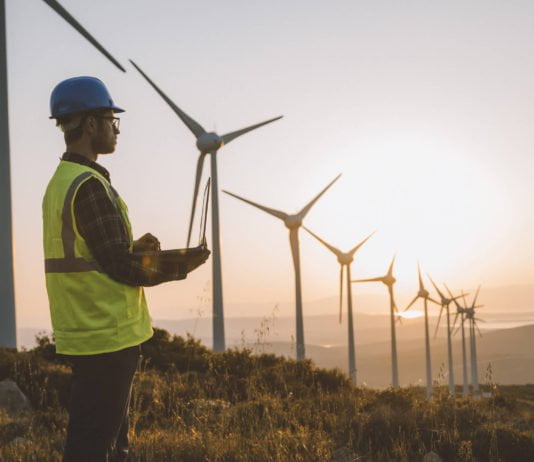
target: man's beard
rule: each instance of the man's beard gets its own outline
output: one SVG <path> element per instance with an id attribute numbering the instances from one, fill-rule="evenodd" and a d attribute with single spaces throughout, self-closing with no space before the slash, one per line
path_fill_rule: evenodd
<path id="1" fill-rule="evenodd" d="M 115 148 L 114 140 L 100 131 L 91 139 L 91 147 L 94 152 L 100 154 L 106 154 L 114 152 Z"/>

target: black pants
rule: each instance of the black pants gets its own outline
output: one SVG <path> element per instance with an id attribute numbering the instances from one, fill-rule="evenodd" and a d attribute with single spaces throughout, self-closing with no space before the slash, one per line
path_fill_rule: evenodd
<path id="1" fill-rule="evenodd" d="M 132 384 L 140 353 L 140 347 L 136 346 L 115 352 L 83 356 L 67 356 L 72 365 L 72 377 L 69 410 L 69 419 L 66 444 L 63 462 L 113 462 L 126 460 L 128 452 L 128 410 Z"/>

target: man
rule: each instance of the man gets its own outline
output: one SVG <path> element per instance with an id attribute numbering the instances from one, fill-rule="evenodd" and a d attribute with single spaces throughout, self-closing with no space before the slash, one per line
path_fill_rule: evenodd
<path id="1" fill-rule="evenodd" d="M 108 171 L 96 162 L 99 155 L 114 153 L 119 131 L 119 120 L 114 114 L 125 111 L 115 104 L 103 82 L 93 77 L 75 77 L 59 83 L 52 92 L 50 102 L 51 116 L 64 133 L 66 150 L 47 188 L 43 202 L 43 223 L 46 282 L 57 353 L 66 356 L 72 364 L 72 379 L 66 447 L 64 461 L 121 461 L 126 459 L 128 448 L 128 408 L 132 383 L 140 352 L 140 344 L 153 335 L 143 288 L 169 281 L 184 279 L 188 273 L 207 260 L 210 251 L 204 249 L 195 256 L 176 264 L 158 263 L 159 240 L 149 233 L 134 242 L 126 205 L 112 186 Z M 152 251 L 152 258 L 143 258 L 138 251 Z"/>

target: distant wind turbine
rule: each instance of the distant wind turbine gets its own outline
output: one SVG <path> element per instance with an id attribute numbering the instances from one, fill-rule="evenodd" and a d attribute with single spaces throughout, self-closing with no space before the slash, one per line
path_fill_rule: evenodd
<path id="1" fill-rule="evenodd" d="M 219 149 L 241 135 L 284 117 L 280 116 L 220 136 L 213 132 L 208 132 L 197 122 L 180 109 L 131 59 L 130 62 L 170 107 L 193 134 L 196 138 L 196 145 L 200 152 L 197 163 L 191 213 L 187 239 L 187 247 L 189 247 L 203 165 L 204 159 L 207 154 L 211 154 L 211 178 L 212 186 L 211 205 L 212 227 L 212 267 L 213 321 L 213 349 L 220 352 L 225 350 L 225 341 L 223 295 L 221 265 L 221 254 L 219 228 L 218 186 L 217 165 L 217 153 Z"/>
<path id="2" fill-rule="evenodd" d="M 16 337 L 16 323 L 13 264 L 13 247 L 12 224 L 10 162 L 7 72 L 6 28 L 5 0 L 0 0 L 0 225 L 0 338 L 0 347 L 16 348 L 17 344 Z M 43 0 L 112 62 L 116 66 L 124 72 L 124 68 L 55 0 Z"/>
<path id="3" fill-rule="evenodd" d="M 476 306 L 476 302 L 480 289 L 480 285 L 477 290 L 471 305 L 465 308 L 465 318 L 469 320 L 471 360 L 471 372 L 473 392 L 475 394 L 479 392 L 478 371 L 476 342 L 476 333 L 475 329 L 478 330 L 479 335 L 482 335 L 476 321 L 484 322 L 484 320 L 475 317 L 475 309 L 482 306 Z"/>
<path id="4" fill-rule="evenodd" d="M 452 336 L 450 321 L 450 311 L 449 309 L 450 303 L 462 296 L 462 295 L 455 297 L 446 297 L 429 275 L 427 275 L 439 296 L 441 301 L 441 306 L 437 324 L 435 330 L 434 337 L 436 337 L 444 308 L 446 312 L 447 328 L 447 335 L 448 357 L 449 381 L 449 392 L 453 397 L 455 394 L 455 388 L 454 373 L 453 360 L 452 347 L 451 334 Z"/>
<path id="5" fill-rule="evenodd" d="M 399 387 L 398 358 L 397 360 L 396 330 L 395 324 L 398 314 L 398 310 L 394 299 L 393 286 L 396 280 L 393 276 L 393 268 L 395 260 L 395 255 L 391 262 L 386 275 L 379 277 L 366 279 L 354 280 L 351 282 L 381 282 L 387 286 L 390 300 L 390 315 L 391 337 L 391 347 L 392 369 L 392 386 L 396 388 Z"/>
<path id="6" fill-rule="evenodd" d="M 440 303 L 430 297 L 429 292 L 425 289 L 422 278 L 420 268 L 418 263 L 419 290 L 417 294 L 407 307 L 403 310 L 406 311 L 420 298 L 424 300 L 425 329 L 425 343 L 426 365 L 426 379 L 427 385 L 426 390 L 428 399 L 432 398 L 432 378 L 431 361 L 428 318 L 428 300 L 439 305 Z"/>
<path id="7" fill-rule="evenodd" d="M 461 329 L 462 335 L 462 357 L 463 365 L 462 363 L 463 373 L 463 383 L 462 394 L 464 397 L 468 395 L 468 385 L 467 358 L 465 338 L 464 324 L 465 316 L 465 307 L 462 307 L 457 300 L 454 297 L 453 300 L 456 306 L 456 314 L 454 319 L 452 328 L 454 332 L 453 334 L 457 332 L 458 329 Z M 460 317 L 460 325 L 455 332 L 454 328 L 459 315 Z M 452 297 L 451 291 L 447 288 L 450 296 Z M 463 296 L 463 289 L 462 294 Z"/>
<path id="8" fill-rule="evenodd" d="M 296 350 L 298 360 L 303 360 L 305 357 L 305 350 L 303 320 L 300 260 L 299 241 L 298 232 L 306 215 L 321 196 L 337 181 L 341 174 L 339 174 L 316 196 L 304 207 L 296 214 L 290 214 L 258 204 L 249 200 L 227 191 L 223 192 L 259 209 L 282 220 L 290 232 L 290 243 L 295 273 L 296 309 Z"/>
<path id="9" fill-rule="evenodd" d="M 348 337 L 349 357 L 348 359 L 349 373 L 353 386 L 357 384 L 357 375 L 353 320 L 351 281 L 351 264 L 354 260 L 354 256 L 357 251 L 374 233 L 372 233 L 346 253 L 344 253 L 335 247 L 329 244 L 303 225 L 303 228 L 320 242 L 333 253 L 335 254 L 340 264 L 340 295 L 339 320 L 341 323 L 342 315 L 343 278 L 344 267 L 347 268 L 346 276 L 347 292 L 348 314 Z"/>

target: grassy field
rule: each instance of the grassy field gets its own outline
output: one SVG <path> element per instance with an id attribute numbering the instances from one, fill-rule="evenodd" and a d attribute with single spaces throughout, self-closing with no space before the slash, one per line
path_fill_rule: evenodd
<path id="1" fill-rule="evenodd" d="M 431 449 L 447 461 L 532 461 L 534 452 L 534 385 L 509 386 L 487 383 L 485 389 L 492 392 L 491 398 L 477 400 L 449 397 L 445 386 L 437 386 L 432 401 L 424 400 L 424 390 L 415 388 L 377 390 L 352 387 L 340 371 L 319 369 L 308 361 L 299 362 L 272 355 L 254 355 L 249 351 L 231 350 L 220 354 L 212 353 L 192 338 L 170 337 L 164 330 L 157 330 L 154 338 L 143 347 L 143 363 L 135 381 L 131 411 L 131 461 L 303 461 L 420 461 Z M 0 411 L 0 461 L 60 461 L 65 437 L 70 368 L 55 358 L 53 345 L 47 337 L 41 337 L 36 348 L 23 352 L 0 350 L 0 380 L 11 376 L 29 398 L 35 410 L 31 414 L 12 417 Z"/>

